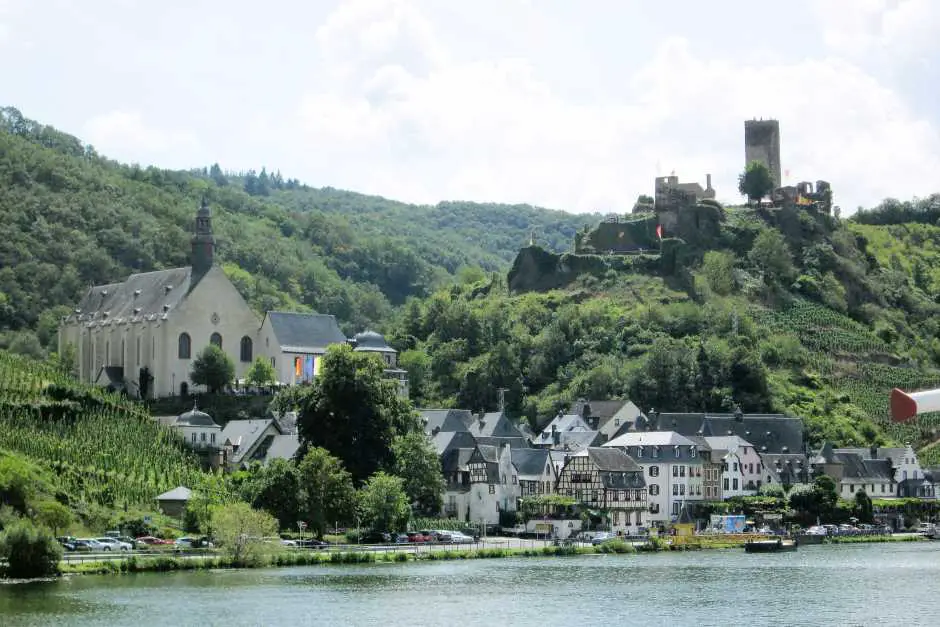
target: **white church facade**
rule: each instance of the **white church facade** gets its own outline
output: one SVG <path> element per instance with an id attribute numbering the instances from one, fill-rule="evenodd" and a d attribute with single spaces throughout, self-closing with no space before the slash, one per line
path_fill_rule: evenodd
<path id="1" fill-rule="evenodd" d="M 64 318 L 59 330 L 58 348 L 61 355 L 69 344 L 75 351 L 77 372 L 81 381 L 124 391 L 131 397 L 154 398 L 189 394 L 199 391 L 191 381 L 191 369 L 196 356 L 210 343 L 219 346 L 235 364 L 235 380 L 243 379 L 253 360 L 260 355 L 270 360 L 283 384 L 299 383 L 316 375 L 312 365 L 307 378 L 307 355 L 319 358 L 329 345 L 348 342 L 331 315 L 267 312 L 263 324 L 219 266 L 214 263 L 215 243 L 210 210 L 205 200 L 197 212 L 192 240 L 191 266 L 130 275 L 124 282 L 92 287 L 71 314 Z M 295 362 L 301 353 L 305 358 L 299 369 Z"/>

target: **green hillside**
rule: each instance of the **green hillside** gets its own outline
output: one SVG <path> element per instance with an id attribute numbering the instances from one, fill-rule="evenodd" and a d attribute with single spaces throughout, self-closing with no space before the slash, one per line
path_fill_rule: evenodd
<path id="1" fill-rule="evenodd" d="M 923 443 L 933 439 L 933 415 L 905 427 L 888 423 L 888 395 L 892 387 L 915 389 L 940 385 L 937 297 L 933 287 L 885 258 L 888 245 L 918 263 L 908 251 L 916 242 L 895 234 L 905 229 L 920 233 L 926 225 L 869 226 L 798 208 L 772 209 L 728 208 L 704 237 L 691 230 L 662 244 L 663 255 L 556 255 L 533 247 L 522 250 L 508 277 L 446 289 L 404 312 L 397 330 L 397 342 L 409 349 L 402 358 L 417 375 L 413 391 L 420 403 L 491 409 L 496 406 L 496 388 L 505 388 L 508 407 L 538 425 L 578 398 L 628 397 L 644 408 L 654 407 L 666 411 L 728 411 L 736 405 L 749 412 L 779 411 L 805 417 L 811 444 L 829 440 L 850 446 L 896 440 Z M 937 259 L 923 258 L 924 268 L 938 268 Z"/>
<path id="2" fill-rule="evenodd" d="M 80 385 L 48 364 L 0 350 L 0 450 L 22 456 L 48 473 L 58 490 L 56 498 L 80 514 L 134 509 L 153 510 L 155 496 L 180 485 L 197 489 L 209 487 L 214 496 L 225 498 L 221 482 L 214 482 L 212 476 L 201 471 L 197 458 L 186 449 L 179 435 L 155 422 L 140 406 L 88 386 Z"/>
<path id="3" fill-rule="evenodd" d="M 368 327 L 383 327 L 394 308 L 410 297 L 422 297 L 466 268 L 505 270 L 519 246 L 527 242 L 533 229 L 540 241 L 551 248 L 569 245 L 576 229 L 595 218 L 520 206 L 443 203 L 434 207 L 420 207 L 332 189 L 316 190 L 265 172 L 228 178 L 218 166 L 185 172 L 117 163 L 102 156 L 79 139 L 23 117 L 17 110 L 0 108 L 0 215 L 6 234 L 0 241 L 0 331 L 4 332 L 1 345 L 37 355 L 52 344 L 58 316 L 74 304 L 87 286 L 123 279 L 128 273 L 186 265 L 193 214 L 203 195 L 212 203 L 221 261 L 240 290 L 256 309 L 309 309 L 336 314 L 348 332 Z"/>

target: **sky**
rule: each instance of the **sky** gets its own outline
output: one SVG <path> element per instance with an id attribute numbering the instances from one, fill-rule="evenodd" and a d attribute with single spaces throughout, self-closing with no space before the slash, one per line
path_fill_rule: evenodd
<path id="1" fill-rule="evenodd" d="M 907 199 L 940 191 L 940 37 L 940 1 L 936 0 L 508 0 L 308 0 L 304 1 L 135 0 L 0 0 L 0 104 L 78 136 L 112 159 L 175 169 L 219 164 L 228 171 L 268 168 L 318 187 L 330 186 L 416 203 L 462 200 L 532 204 L 571 211 L 629 212 L 638 194 L 652 194 L 655 177 L 674 173 L 683 181 L 704 182 L 710 172 L 719 200 L 738 203 L 737 176 L 744 166 L 744 119 L 779 119 L 784 182 L 829 180 L 844 215 L 888 197 Z"/>

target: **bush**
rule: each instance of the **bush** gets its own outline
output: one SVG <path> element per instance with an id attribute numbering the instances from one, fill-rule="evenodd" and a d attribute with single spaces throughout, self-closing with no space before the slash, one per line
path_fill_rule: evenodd
<path id="1" fill-rule="evenodd" d="M 62 556 L 62 548 L 49 530 L 37 527 L 27 520 L 20 520 L 7 527 L 0 536 L 0 554 L 8 560 L 7 575 L 14 578 L 30 578 L 54 575 L 59 572 L 59 562 Z"/>
<path id="2" fill-rule="evenodd" d="M 634 553 L 636 552 L 635 546 L 619 539 L 614 539 L 603 543 L 598 547 L 599 553 L 615 553 L 619 554 Z"/>

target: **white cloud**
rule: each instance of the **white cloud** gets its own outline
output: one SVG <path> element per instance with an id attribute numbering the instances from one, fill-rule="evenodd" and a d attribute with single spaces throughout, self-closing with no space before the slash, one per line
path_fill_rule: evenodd
<path id="1" fill-rule="evenodd" d="M 856 66 L 840 58 L 807 59 L 793 64 L 757 67 L 738 61 L 704 59 L 683 39 L 666 40 L 640 72 L 622 79 L 631 86 L 631 97 L 617 102 L 574 102 L 564 98 L 522 58 L 498 58 L 457 62 L 428 20 L 408 2 L 392 0 L 353 0 L 343 3 L 316 34 L 325 59 L 345 61 L 329 80 L 307 95 L 299 109 L 301 130 L 320 155 L 307 157 L 307 164 L 320 180 L 404 200 L 430 202 L 451 198 L 534 203 L 576 211 L 628 209 L 638 193 L 650 193 L 653 176 L 675 170 L 682 180 L 701 180 L 710 172 L 721 198 L 737 201 L 736 174 L 743 166 L 743 120 L 758 116 L 780 119 L 783 168 L 791 171 L 791 180 L 829 179 L 845 212 L 887 197 L 929 193 L 940 164 L 935 148 L 940 142 L 937 129 L 914 116 L 902 100 Z M 901 33 L 903 20 L 899 13 L 876 33 Z"/>
<path id="2" fill-rule="evenodd" d="M 176 130 L 163 129 L 147 124 L 138 112 L 116 110 L 92 118 L 85 125 L 82 137 L 103 154 L 120 155 L 122 159 L 146 165 L 154 165 L 171 168 L 187 168 L 208 162 L 197 139 L 192 133 Z"/>
<path id="3" fill-rule="evenodd" d="M 890 58 L 895 61 L 921 55 L 925 49 L 936 46 L 936 34 L 940 28 L 940 4 L 934 0 L 816 0 L 815 11 L 823 26 L 824 42 L 833 49 L 841 53 L 855 56 L 870 55 Z"/>

